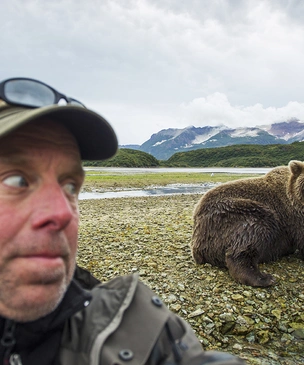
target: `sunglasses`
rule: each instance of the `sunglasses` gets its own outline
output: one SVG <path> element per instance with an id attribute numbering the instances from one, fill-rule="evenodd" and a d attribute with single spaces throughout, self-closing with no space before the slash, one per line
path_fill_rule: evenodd
<path id="1" fill-rule="evenodd" d="M 77 100 L 69 97 L 57 91 L 48 85 L 44 83 L 34 79 L 28 78 L 13 78 L 2 81 L 0 84 L 0 98 L 4 101 L 9 104 L 34 108 L 46 106 L 56 104 L 60 105 L 67 104 L 76 105 L 85 108 L 83 104 Z"/>

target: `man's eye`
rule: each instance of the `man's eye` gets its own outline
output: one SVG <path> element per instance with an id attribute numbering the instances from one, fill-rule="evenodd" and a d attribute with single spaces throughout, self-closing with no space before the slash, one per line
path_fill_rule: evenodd
<path id="1" fill-rule="evenodd" d="M 28 182 L 26 180 L 23 176 L 15 175 L 14 176 L 10 176 L 4 179 L 3 182 L 6 185 L 12 187 L 20 188 L 21 187 L 26 187 L 28 186 Z"/>
<path id="2" fill-rule="evenodd" d="M 70 195 L 77 195 L 77 189 L 75 184 L 73 183 L 68 183 L 64 185 L 64 189 L 66 192 L 67 193 Z"/>

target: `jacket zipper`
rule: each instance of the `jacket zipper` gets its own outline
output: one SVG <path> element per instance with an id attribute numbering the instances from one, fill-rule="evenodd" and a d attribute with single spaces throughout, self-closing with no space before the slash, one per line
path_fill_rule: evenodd
<path id="1" fill-rule="evenodd" d="M 3 361 L 3 365 L 22 365 L 20 355 L 16 354 L 11 354 L 13 348 L 16 342 L 14 335 L 16 324 L 13 320 L 6 319 L 8 320 L 5 321 L 4 332 L 1 341 L 1 345 L 5 348 L 5 352 Z"/>
<path id="2" fill-rule="evenodd" d="M 9 359 L 9 364 L 12 365 L 22 365 L 22 363 L 21 358 L 19 354 L 12 354 Z"/>

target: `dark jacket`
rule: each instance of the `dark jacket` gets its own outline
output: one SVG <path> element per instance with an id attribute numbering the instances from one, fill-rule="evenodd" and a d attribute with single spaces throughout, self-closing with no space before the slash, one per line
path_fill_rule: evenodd
<path id="1" fill-rule="evenodd" d="M 191 327 L 181 318 L 173 314 L 151 290 L 139 281 L 137 274 L 123 277 L 119 277 L 103 285 L 99 285 L 92 290 L 92 300 L 85 310 L 79 312 L 68 320 L 64 330 L 61 343 L 60 358 L 62 364 L 119 365 L 201 365 L 205 364 L 222 365 L 227 364 L 236 365 L 245 363 L 229 354 L 214 352 L 203 352 L 201 345 L 195 336 Z"/>
<path id="2" fill-rule="evenodd" d="M 214 352 L 203 352 L 201 345 L 195 336 L 192 329 L 184 320 L 170 312 L 157 296 L 146 286 L 138 281 L 138 275 L 119 277 L 105 284 L 95 286 L 91 291 L 83 290 L 74 280 L 62 302 L 56 310 L 43 318 L 29 323 L 16 323 L 0 318 L 0 329 L 2 325 L 2 338 L 0 348 L 0 356 L 2 360 L 5 356 L 14 360 L 16 364 L 31 365 L 39 364 L 84 365 L 179 365 L 202 365 L 206 364 L 219 365 L 240 365 L 245 363 L 229 354 Z M 12 325 L 13 343 L 10 347 L 6 345 L 5 335 L 8 331 L 3 327 Z M 92 286 L 97 283 L 91 278 L 91 282 L 86 286 Z M 85 277 L 83 282 L 79 279 L 82 285 L 87 282 Z"/>

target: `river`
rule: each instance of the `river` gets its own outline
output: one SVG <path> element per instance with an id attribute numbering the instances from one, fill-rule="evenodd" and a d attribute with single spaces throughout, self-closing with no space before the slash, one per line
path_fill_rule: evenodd
<path id="1" fill-rule="evenodd" d="M 271 168 L 137 168 L 105 167 L 85 167 L 85 171 L 97 171 L 113 173 L 126 174 L 131 174 L 142 173 L 146 174 L 151 173 L 168 173 L 172 172 L 197 173 L 201 172 L 204 173 L 219 173 L 252 174 L 250 173 L 257 174 L 264 174 L 271 170 Z"/>
<path id="2" fill-rule="evenodd" d="M 157 186 L 144 189 L 136 189 L 130 190 L 126 189 L 119 191 L 97 192 L 81 192 L 79 198 L 80 200 L 113 198 L 134 197 L 155 196 L 181 194 L 203 194 L 211 188 L 215 186 L 215 184 L 210 184 L 205 183 L 201 184 L 172 184 L 165 186 Z M 120 174 L 135 174 L 139 173 L 143 174 L 156 173 L 168 173 L 172 172 L 183 173 L 211 173 L 209 174 L 217 173 L 246 174 L 266 174 L 271 168 L 117 168 L 95 167 L 85 167 L 86 174 L 89 175 L 91 171 L 99 171 L 111 174 L 115 173 Z"/>

